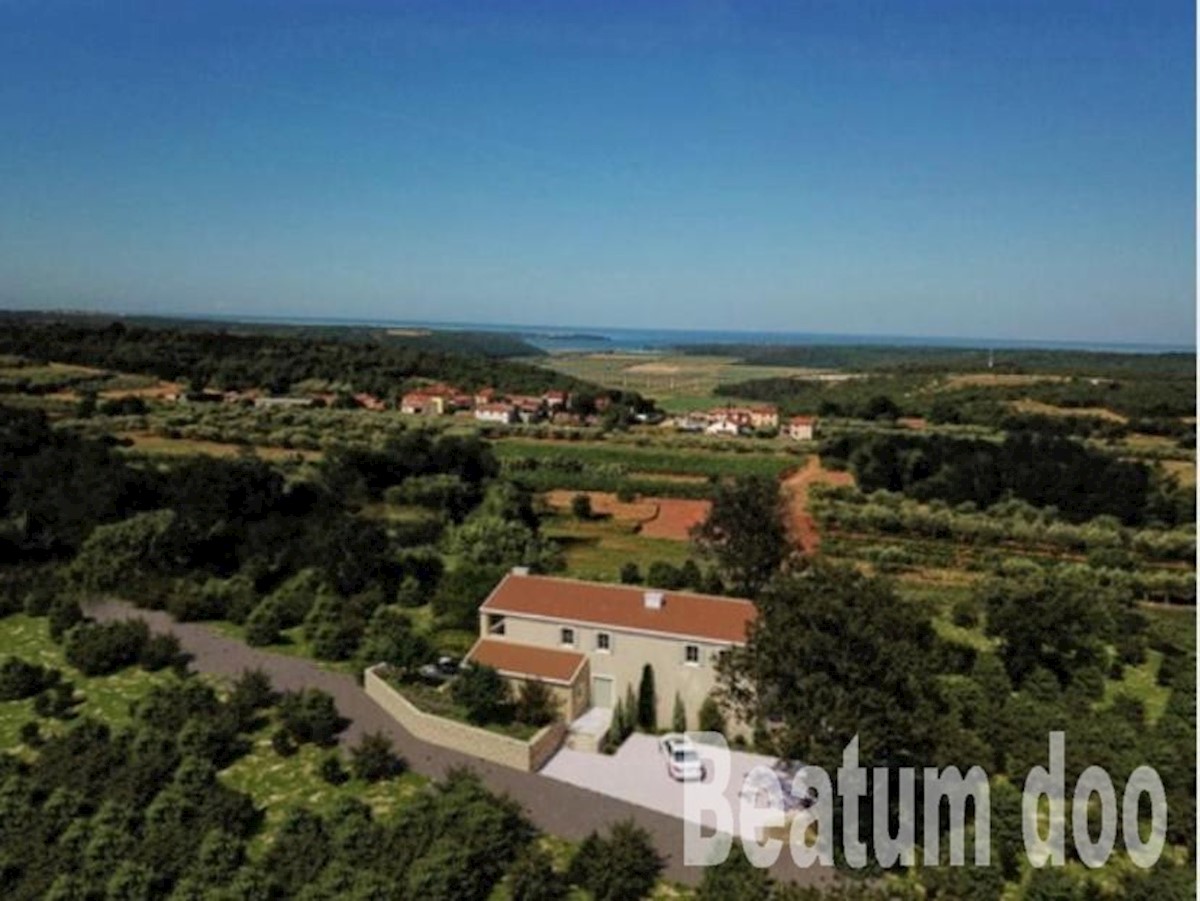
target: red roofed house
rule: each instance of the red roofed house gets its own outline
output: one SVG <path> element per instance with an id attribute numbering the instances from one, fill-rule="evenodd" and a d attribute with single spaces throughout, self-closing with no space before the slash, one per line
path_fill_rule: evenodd
<path id="1" fill-rule="evenodd" d="M 367 393 L 360 392 L 353 395 L 354 399 L 362 409 L 374 411 L 383 411 L 387 409 L 386 403 L 377 396 Z"/>
<path id="2" fill-rule="evenodd" d="M 773 405 L 760 405 L 747 408 L 750 425 L 757 430 L 777 429 L 779 425 L 779 416 L 777 407 Z"/>
<path id="3" fill-rule="evenodd" d="M 732 646 L 744 644 L 757 610 L 748 600 L 532 575 L 519 568 L 506 575 L 480 607 L 480 638 L 465 659 L 493 666 L 512 682 L 542 680 L 554 691 L 569 722 L 594 707 L 607 712 L 632 688 L 636 695 L 646 663 L 654 669 L 658 724 L 670 725 L 676 696 L 682 700 L 690 728 L 696 728 L 699 708 L 716 686 L 718 657 Z"/>
<path id="4" fill-rule="evenodd" d="M 552 410 L 563 408 L 567 405 L 569 398 L 567 392 L 556 390 L 544 392 L 542 399 L 548 408 Z"/>
<path id="5" fill-rule="evenodd" d="M 813 440 L 815 427 L 817 421 L 816 417 L 808 416 L 795 416 L 788 420 L 787 431 L 788 436 L 794 440 L 803 441 L 808 441 Z"/>
<path id="6" fill-rule="evenodd" d="M 406 414 L 442 415 L 446 408 L 445 397 L 422 391 L 415 391 L 404 394 L 401 399 L 400 412 Z"/>

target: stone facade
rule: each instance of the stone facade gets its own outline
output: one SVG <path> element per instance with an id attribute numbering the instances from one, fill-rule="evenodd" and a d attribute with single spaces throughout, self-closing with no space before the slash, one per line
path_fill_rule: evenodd
<path id="1" fill-rule="evenodd" d="M 579 686 L 588 692 L 590 705 L 610 707 L 624 697 L 629 686 L 637 695 L 644 665 L 651 665 L 655 676 L 657 722 L 662 729 L 671 726 L 676 691 L 683 701 L 689 728 L 696 728 L 700 706 L 716 686 L 718 657 L 729 647 L 728 643 L 652 635 L 613 627 L 551 622 L 509 614 L 504 616 L 504 640 L 538 646 L 573 650 L 587 655 L 591 677 Z M 572 632 L 573 644 L 562 644 L 564 626 Z M 601 634 L 608 635 L 608 651 L 601 648 Z M 688 660 L 689 648 L 694 648 L 695 660 Z M 483 614 L 482 631 L 487 629 L 487 614 Z"/>

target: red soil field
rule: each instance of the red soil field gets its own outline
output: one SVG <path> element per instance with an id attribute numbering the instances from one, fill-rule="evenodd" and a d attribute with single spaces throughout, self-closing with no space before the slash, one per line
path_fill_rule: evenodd
<path id="1" fill-rule="evenodd" d="M 620 502 L 613 493 L 592 491 L 578 492 L 566 490 L 548 491 L 544 496 L 548 504 L 556 510 L 565 511 L 570 509 L 572 498 L 579 493 L 586 494 L 590 499 L 593 512 L 599 515 L 609 516 L 616 520 L 641 524 L 638 533 L 646 537 L 682 541 L 688 541 L 691 528 L 705 520 L 711 508 L 711 501 L 704 500 L 646 497 L 627 503 Z"/>
<path id="2" fill-rule="evenodd" d="M 658 504 L 658 515 L 643 524 L 640 534 L 649 537 L 685 541 L 689 539 L 690 530 L 706 520 L 711 508 L 710 500 L 696 499 L 648 498 Z"/>
<path id="3" fill-rule="evenodd" d="M 552 490 L 543 496 L 552 508 L 559 511 L 570 511 L 572 499 L 578 494 L 583 494 L 589 497 L 594 514 L 611 517 L 619 521 L 644 522 L 654 517 L 658 510 L 654 499 L 647 498 L 627 503 L 620 502 L 613 493 L 593 491 Z"/>

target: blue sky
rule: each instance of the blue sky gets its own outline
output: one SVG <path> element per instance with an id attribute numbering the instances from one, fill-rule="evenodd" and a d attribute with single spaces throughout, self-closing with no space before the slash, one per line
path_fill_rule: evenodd
<path id="1" fill-rule="evenodd" d="M 1192 3 L 1013 0 L 733 3 L 432 2 L 83 2 L 0 0 L 0 306 L 95 308 L 132 312 L 278 315 L 1180 343 L 1195 335 L 1195 27 Z"/>

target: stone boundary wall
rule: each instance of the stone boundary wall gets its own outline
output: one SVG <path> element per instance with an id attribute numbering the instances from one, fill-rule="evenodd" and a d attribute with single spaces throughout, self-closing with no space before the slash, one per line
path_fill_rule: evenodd
<path id="1" fill-rule="evenodd" d="M 451 749 L 521 771 L 536 772 L 558 750 L 564 739 L 567 728 L 564 722 L 559 721 L 546 726 L 526 741 L 422 711 L 386 682 L 376 671 L 379 667 L 375 665 L 364 672 L 364 688 L 367 696 L 377 703 L 405 729 L 420 740 Z"/>

